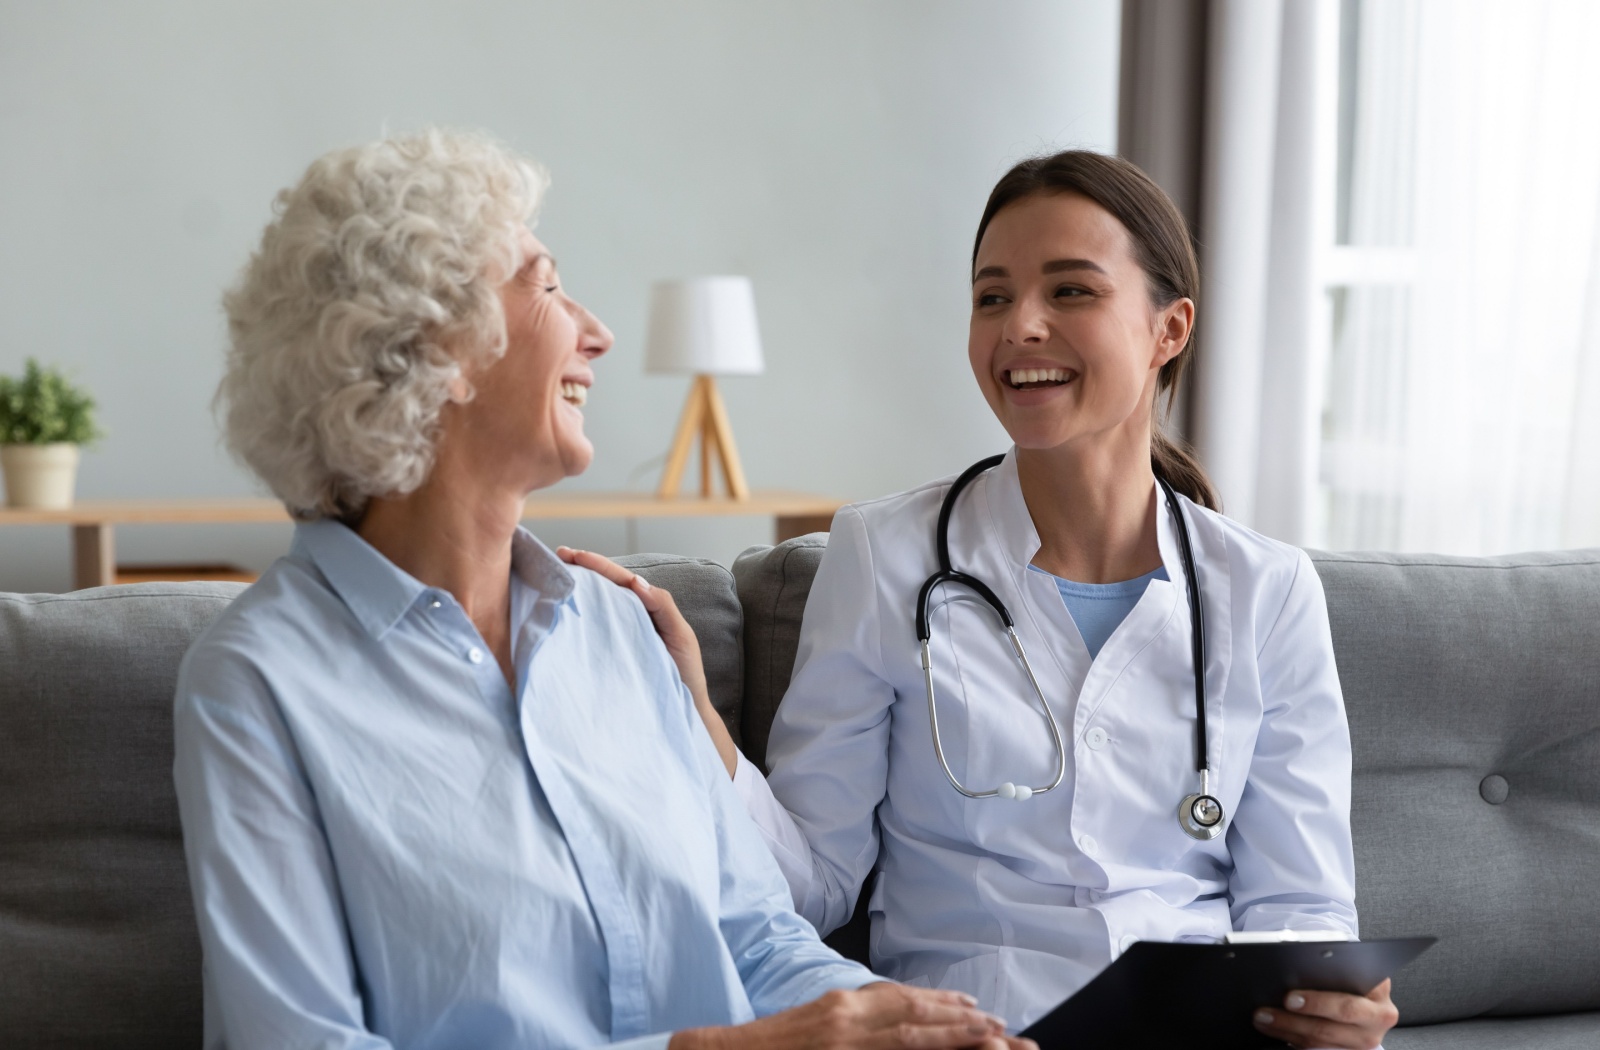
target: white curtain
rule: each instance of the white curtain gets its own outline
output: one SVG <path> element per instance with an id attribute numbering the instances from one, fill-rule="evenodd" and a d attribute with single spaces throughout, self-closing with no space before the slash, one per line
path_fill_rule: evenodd
<path id="1" fill-rule="evenodd" d="M 1203 280 L 1197 365 L 1188 430 L 1232 517 L 1281 539 L 1304 543 L 1314 524 L 1322 381 L 1320 347 L 1326 309 L 1317 265 L 1322 245 L 1331 238 L 1332 136 L 1328 133 L 1336 110 L 1337 4 L 1332 0 L 1212 0 L 1209 12 L 1200 224 Z"/>
<path id="2" fill-rule="evenodd" d="M 1600 544 L 1600 66 L 1591 49 L 1600 35 L 1600 3 L 1584 0 L 1384 0 L 1359 7 L 1358 78 L 1350 158 L 1347 252 L 1388 276 L 1351 273 L 1349 285 L 1334 288 L 1335 315 L 1322 468 L 1327 545 L 1476 554 Z"/>

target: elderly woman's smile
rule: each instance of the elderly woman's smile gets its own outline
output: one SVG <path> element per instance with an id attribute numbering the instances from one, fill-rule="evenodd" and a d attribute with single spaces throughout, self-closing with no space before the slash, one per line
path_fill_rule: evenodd
<path id="1" fill-rule="evenodd" d="M 583 406 L 595 377 L 589 363 L 612 346 L 613 336 L 604 324 L 565 292 L 552 254 L 525 226 L 516 234 L 516 271 L 498 290 L 506 328 L 505 354 L 467 376 L 471 397 L 451 406 L 441 417 L 445 445 L 469 441 L 467 451 L 474 461 L 500 463 L 514 471 L 518 484 L 537 489 L 585 470 L 593 457 L 593 447 L 584 432 Z"/>

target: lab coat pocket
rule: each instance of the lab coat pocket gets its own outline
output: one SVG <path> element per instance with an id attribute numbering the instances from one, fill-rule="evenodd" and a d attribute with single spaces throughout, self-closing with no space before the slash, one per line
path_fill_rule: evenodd
<path id="1" fill-rule="evenodd" d="M 992 952 L 968 958 L 948 967 L 935 983 L 925 978 L 910 983 L 934 987 L 941 990 L 954 990 L 964 992 L 977 998 L 979 1010 L 993 1011 L 999 997 L 997 983 L 999 954 Z"/>
<path id="2" fill-rule="evenodd" d="M 991 791 L 1004 782 L 1037 787 L 1049 784 L 1055 777 L 1057 760 L 1047 720 L 1023 666 L 1018 660 L 999 621 L 986 605 L 962 601 L 945 605 L 938 618 L 946 629 L 936 632 L 935 680 L 940 702 L 939 715 L 947 762 L 970 791 Z"/>
<path id="3" fill-rule="evenodd" d="M 1001 948 L 997 955 L 996 994 L 990 1010 L 1005 1019 L 1011 1033 L 1020 1032 L 1045 1015 L 1088 983 L 1108 962 L 1093 949 L 1082 957 L 1068 958 L 1056 953 L 1022 948 Z M 1073 948 L 1063 945 L 1070 953 Z"/>

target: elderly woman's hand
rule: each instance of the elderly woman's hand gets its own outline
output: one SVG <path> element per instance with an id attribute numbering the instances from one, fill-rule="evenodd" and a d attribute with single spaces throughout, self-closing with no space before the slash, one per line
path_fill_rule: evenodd
<path id="1" fill-rule="evenodd" d="M 565 562 L 596 572 L 614 583 L 631 591 L 640 599 L 694 699 L 696 707 L 730 776 L 737 768 L 737 749 L 720 716 L 711 704 L 698 641 L 692 629 L 677 607 L 670 593 L 662 588 L 653 586 L 635 573 L 596 553 L 562 546 L 557 548 L 556 554 Z"/>
<path id="2" fill-rule="evenodd" d="M 857 991 L 833 991 L 808 1004 L 742 1025 L 680 1031 L 674 1035 L 667 1050 L 954 1050 L 976 1046 L 985 1050 L 1039 1050 L 1031 1040 L 1006 1037 L 1002 1022 L 976 1009 L 973 998 L 958 992 L 921 989 L 885 982 L 867 985 Z"/>
<path id="3" fill-rule="evenodd" d="M 1265 1034 L 1281 1039 L 1298 1048 L 1374 1050 L 1398 1020 L 1398 1011 L 1391 999 L 1391 982 L 1386 980 L 1365 996 L 1329 992 L 1295 991 L 1289 993 L 1282 1010 L 1261 1009 L 1255 1016 L 1256 1027 Z"/>

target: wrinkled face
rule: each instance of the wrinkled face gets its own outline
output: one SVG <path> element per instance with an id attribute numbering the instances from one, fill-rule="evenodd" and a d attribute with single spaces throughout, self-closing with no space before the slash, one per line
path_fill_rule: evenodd
<path id="1" fill-rule="evenodd" d="M 992 409 L 1019 449 L 1047 449 L 1120 431 L 1133 438 L 1150 429 L 1158 369 L 1182 349 L 1192 318 L 1192 304 L 1186 299 L 1158 311 L 1151 304 L 1147 283 L 1126 228 L 1104 208 L 1075 193 L 1032 196 L 1008 205 L 993 217 L 982 238 L 975 263 L 968 354 L 976 379 Z"/>
<path id="2" fill-rule="evenodd" d="M 590 363 L 610 348 L 614 338 L 606 326 L 566 294 L 559 280 L 554 259 L 528 229 L 518 227 L 520 267 L 499 290 L 506 323 L 507 345 L 503 356 L 469 378 L 474 393 L 469 403 L 454 405 L 463 437 L 472 441 L 477 455 L 492 458 L 483 469 L 510 471 L 530 491 L 584 471 L 593 457 L 593 447 L 584 433 L 583 406 L 595 378 Z"/>

